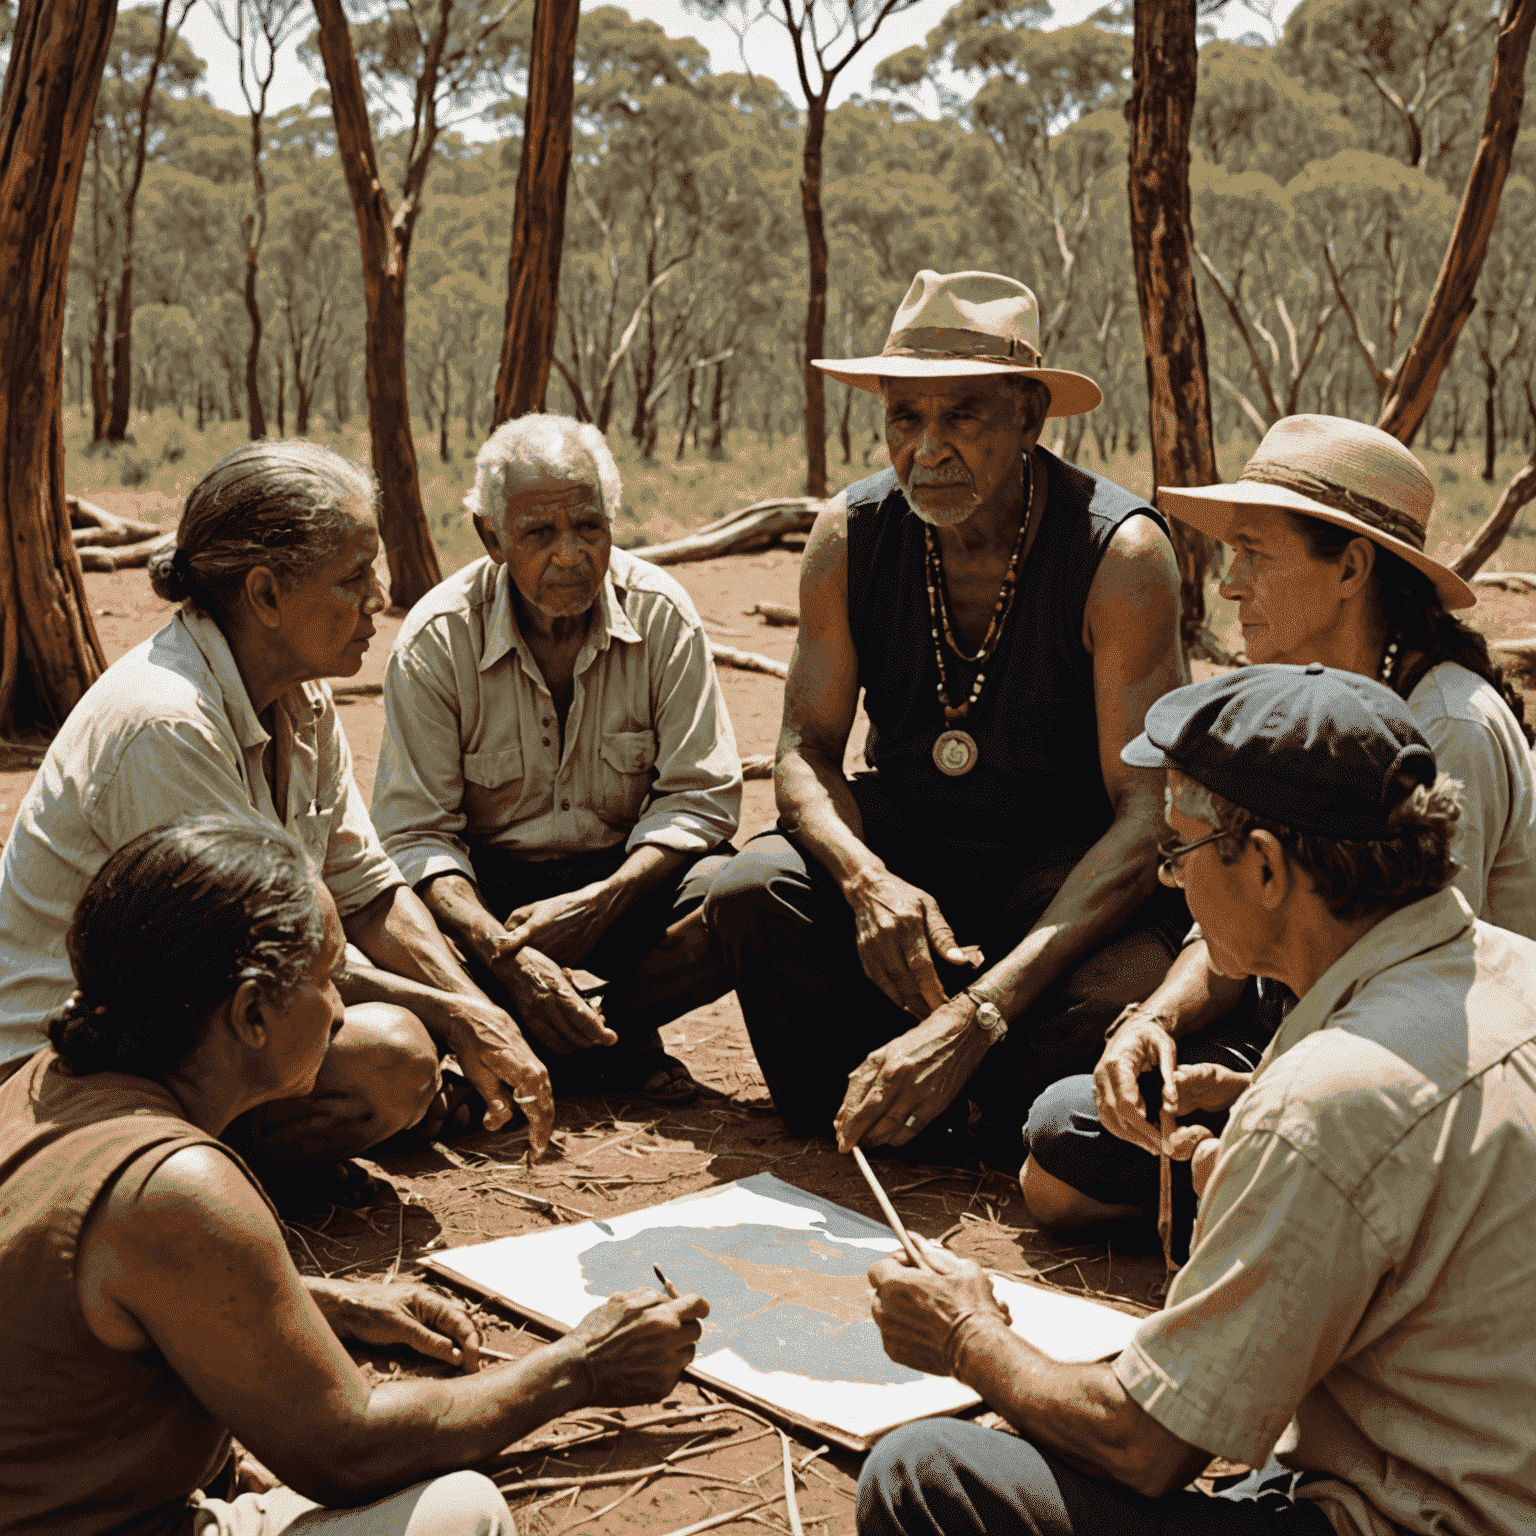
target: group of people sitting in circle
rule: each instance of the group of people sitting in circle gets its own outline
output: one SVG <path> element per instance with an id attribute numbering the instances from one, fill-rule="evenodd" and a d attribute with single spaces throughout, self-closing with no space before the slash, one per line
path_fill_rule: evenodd
<path id="1" fill-rule="evenodd" d="M 734 988 L 775 1108 L 790 1131 L 917 1162 L 1007 1167 L 1042 1225 L 1122 1241 L 1154 1223 L 1167 1153 L 1180 1269 L 1165 1304 L 1114 1362 L 1059 1365 L 1013 1335 L 980 1267 L 948 1255 L 872 1266 L 873 1314 L 893 1359 L 965 1382 L 1018 1432 L 922 1420 L 882 1440 L 862 1469 L 857 1520 L 864 1536 L 1079 1532 L 1513 1536 L 1536 1522 L 1536 784 L 1523 706 L 1460 611 L 1476 594 L 1425 548 L 1434 488 L 1413 453 L 1376 428 L 1315 414 L 1278 421 L 1234 484 L 1159 490 L 1155 505 L 1039 446 L 1046 422 L 1099 404 L 1092 380 L 1042 365 L 1035 294 L 1007 276 L 918 273 L 879 356 L 816 365 L 883 398 L 890 466 L 831 501 L 808 538 L 776 770 L 777 825 L 736 849 L 742 770 L 702 620 L 677 580 L 612 542 L 623 487 L 601 433 L 566 417 L 534 414 L 500 426 L 480 451 L 467 508 L 486 552 L 415 604 L 390 651 L 373 805 L 363 805 L 328 679 L 356 674 L 384 606 L 371 476 L 315 443 L 255 441 L 220 460 L 189 493 L 173 547 L 150 568 L 170 622 L 107 670 L 65 721 L 20 807 L 0 865 L 0 1277 L 12 1322 L 0 1336 L 0 1529 L 106 1534 L 512 1533 L 506 1503 L 473 1466 L 563 1412 L 663 1398 L 692 1358 L 708 1299 L 643 1290 L 610 1299 L 560 1341 L 483 1370 L 470 1316 L 432 1289 L 301 1277 L 278 1214 L 378 1195 L 356 1155 L 398 1136 L 437 1140 L 520 1125 L 542 1155 L 562 1097 L 605 1090 L 668 1107 L 700 1092 L 657 1030 Z M 1191 683 L 1180 646 L 1180 576 L 1167 516 L 1220 540 L 1249 665 Z M 414 1347 L 458 1374 L 370 1382 L 339 1341 Z M 1261 1470 L 1225 1497 L 1187 1487 L 1214 1455 Z M 281 1482 L 242 1493 L 231 1436 Z M 860 700 L 870 723 L 860 771 L 844 769 Z"/>

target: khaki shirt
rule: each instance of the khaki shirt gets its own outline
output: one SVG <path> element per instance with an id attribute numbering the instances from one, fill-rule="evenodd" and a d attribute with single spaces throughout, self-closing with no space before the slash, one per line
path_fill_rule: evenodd
<path id="1" fill-rule="evenodd" d="M 1299 1496 L 1319 1502 L 1341 1536 L 1391 1536 L 1395 1529 L 1441 1536 L 1528 1536 L 1536 1527 L 1536 943 L 1473 920 L 1463 896 L 1451 887 L 1384 919 L 1320 977 L 1284 1021 L 1221 1138 L 1218 1161 L 1200 1208 L 1195 1249 L 1171 1289 L 1166 1310 L 1146 1320 L 1114 1369 L 1127 1390 L 1155 1420 L 1192 1445 L 1257 1467 L 1273 1447 L 1288 1466 L 1312 1474 Z"/>
<path id="2" fill-rule="evenodd" d="M 253 709 L 227 641 L 211 618 L 183 611 L 155 635 L 122 657 L 88 690 L 59 731 L 21 805 L 0 864 L 0 1062 L 30 1055 L 43 1043 L 42 1022 L 75 988 L 64 940 L 78 899 L 108 856 L 141 833 L 185 816 L 220 814 L 285 828 L 313 855 L 342 916 L 350 915 L 402 880 L 377 837 L 354 783 L 350 752 L 327 685 L 310 681 L 280 696 L 273 706 L 274 733 L 270 738 Z M 261 765 L 269 739 L 287 775 L 287 802 L 279 815 Z"/>
<path id="3" fill-rule="evenodd" d="M 628 851 L 647 844 L 686 853 L 707 851 L 731 837 L 738 824 L 743 780 L 736 745 L 701 622 L 684 589 L 667 573 L 615 548 L 586 642 L 578 654 L 562 752 L 551 694 L 515 622 L 505 568 L 484 557 L 439 584 L 411 610 L 392 649 L 385 680 L 386 729 L 375 785 L 372 813 L 385 846 L 411 884 L 455 870 L 473 879 L 469 844 L 493 845 L 521 858 L 546 859 L 623 845 Z"/>

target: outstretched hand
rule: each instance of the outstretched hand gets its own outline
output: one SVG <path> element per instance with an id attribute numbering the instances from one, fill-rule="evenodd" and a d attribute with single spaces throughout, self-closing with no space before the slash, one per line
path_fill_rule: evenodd
<path id="1" fill-rule="evenodd" d="M 936 956 L 951 964 L 977 966 L 983 960 L 978 948 L 960 946 L 934 897 L 883 869 L 861 878 L 847 896 L 854 914 L 857 950 L 864 973 L 895 1003 L 921 1020 L 943 1005 L 947 997 L 934 965 Z"/>
<path id="2" fill-rule="evenodd" d="M 377 1283 L 306 1279 L 306 1287 L 337 1336 L 376 1346 L 404 1344 L 429 1357 L 460 1366 L 469 1372 L 479 1368 L 479 1333 L 464 1309 L 424 1285 L 412 1282 Z"/>

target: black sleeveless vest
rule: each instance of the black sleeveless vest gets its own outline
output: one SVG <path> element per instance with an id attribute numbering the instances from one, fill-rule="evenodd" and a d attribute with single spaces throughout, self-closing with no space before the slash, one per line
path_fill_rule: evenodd
<path id="1" fill-rule="evenodd" d="M 913 833 L 960 853 L 1034 861 L 1065 848 L 1086 848 L 1107 830 L 1114 818 L 1100 764 L 1091 657 L 1081 643 L 1086 599 L 1100 560 L 1122 522 L 1141 514 L 1168 532 L 1161 514 L 1123 487 L 1036 449 L 1046 480 L 1040 526 L 1023 568 L 999 645 L 987 663 L 982 696 L 959 726 L 976 740 L 981 756 L 969 774 L 952 778 L 940 772 L 932 758 L 933 743 L 947 727 L 936 694 L 938 679 L 926 591 L 924 524 L 909 509 L 892 469 L 848 487 L 848 611 L 871 728 L 865 757 Z M 967 698 L 976 672 L 945 647 L 949 698 Z"/>

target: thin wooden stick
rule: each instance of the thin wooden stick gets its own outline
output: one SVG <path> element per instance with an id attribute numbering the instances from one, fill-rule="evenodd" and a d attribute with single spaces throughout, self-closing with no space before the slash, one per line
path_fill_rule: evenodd
<path id="1" fill-rule="evenodd" d="M 854 1146 L 851 1150 L 855 1162 L 877 1201 L 888 1223 L 915 1265 L 931 1272 L 937 1272 L 936 1267 L 921 1251 L 908 1232 L 875 1175 L 860 1147 Z"/>
<path id="2" fill-rule="evenodd" d="M 1158 1230 L 1165 1262 L 1165 1292 L 1177 1270 L 1172 1258 L 1172 1189 L 1171 1160 L 1168 1148 L 1169 1140 L 1177 1128 L 1177 1121 L 1173 1112 L 1164 1107 L 1161 1111 L 1160 1122 L 1162 1149 L 1160 1153 Z"/>
<path id="3" fill-rule="evenodd" d="M 790 1443 L 788 1438 L 781 1429 L 779 1433 L 782 1445 L 783 1475 L 787 1512 L 793 1536 L 804 1536 L 794 1483 L 794 1468 L 792 1463 Z"/>
<path id="4" fill-rule="evenodd" d="M 739 1509 L 715 1515 L 693 1524 L 667 1533 L 667 1536 L 700 1536 L 701 1533 L 732 1522 L 782 1500 L 784 1495 L 780 1493 L 767 1496 Z"/>

